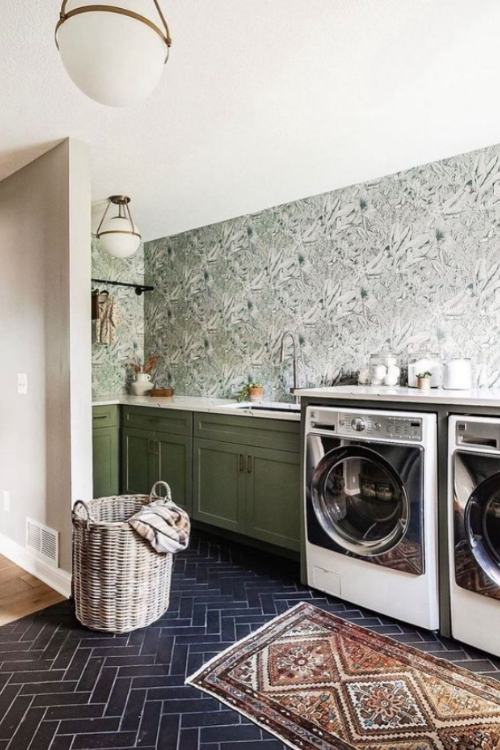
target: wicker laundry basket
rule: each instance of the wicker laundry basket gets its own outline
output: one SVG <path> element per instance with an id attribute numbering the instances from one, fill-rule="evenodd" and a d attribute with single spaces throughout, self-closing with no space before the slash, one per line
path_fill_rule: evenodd
<path id="1" fill-rule="evenodd" d="M 77 618 L 81 624 L 91 629 L 113 633 L 123 633 L 147 626 L 157 620 L 168 609 L 173 559 L 172 554 L 159 554 L 128 525 L 128 519 L 145 505 L 160 498 L 157 492 L 159 485 L 166 489 L 165 501 L 171 500 L 170 487 L 164 482 L 157 482 L 153 487 L 150 495 L 130 495 L 103 497 L 85 502 L 77 501 L 73 508 L 73 592 Z"/>

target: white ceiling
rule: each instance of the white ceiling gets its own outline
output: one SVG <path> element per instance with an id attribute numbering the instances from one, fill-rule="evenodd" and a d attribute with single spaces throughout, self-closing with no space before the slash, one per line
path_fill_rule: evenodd
<path id="1" fill-rule="evenodd" d="M 102 199 L 112 193 L 129 193 L 145 239 L 152 239 L 268 207 L 500 141 L 500 1 L 493 0 L 160 0 L 172 27 L 174 45 L 162 84 L 150 100 L 132 110 L 110 109 L 90 101 L 72 85 L 60 63 L 52 37 L 60 6 L 59 0 L 0 0 L 0 180 L 67 135 L 85 140 L 91 145 L 94 200 Z"/>

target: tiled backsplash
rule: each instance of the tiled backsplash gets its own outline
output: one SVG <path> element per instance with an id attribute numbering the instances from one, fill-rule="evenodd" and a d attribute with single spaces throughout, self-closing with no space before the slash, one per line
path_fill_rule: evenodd
<path id="1" fill-rule="evenodd" d="M 127 366 L 136 356 L 142 359 L 144 354 L 144 297 L 136 295 L 133 289 L 93 284 L 93 288 L 108 289 L 116 299 L 118 320 L 116 341 L 110 346 L 93 343 L 92 351 L 93 393 L 94 398 L 123 394 L 126 390 L 128 373 Z M 95 240 L 92 244 L 92 278 L 143 283 L 144 275 L 144 255 L 142 246 L 131 259 L 119 259 L 99 250 Z"/>
<path id="2" fill-rule="evenodd" d="M 291 364 L 279 365 L 279 343 L 282 332 L 289 329 L 299 334 L 301 345 L 299 372 L 301 384 L 329 384 L 365 363 L 370 353 L 386 347 L 395 351 L 406 364 L 408 350 L 422 346 L 489 359 L 490 384 L 500 384 L 500 342 L 497 334 L 500 310 L 500 146 L 495 146 L 225 222 L 145 244 L 145 279 L 157 287 L 145 300 L 145 350 L 160 352 L 162 359 L 158 379 L 161 384 L 172 383 L 180 393 L 228 396 L 249 378 L 265 382 L 268 396 L 282 397 L 290 385 Z"/>

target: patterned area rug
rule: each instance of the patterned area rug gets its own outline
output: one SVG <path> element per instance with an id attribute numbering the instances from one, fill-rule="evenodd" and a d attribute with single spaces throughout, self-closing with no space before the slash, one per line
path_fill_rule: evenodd
<path id="1" fill-rule="evenodd" d="M 306 603 L 301 603 L 213 659 L 187 681 L 237 710 L 296 750 L 500 750 L 500 687 L 496 681 L 482 678 L 451 664 L 350 623 Z"/>

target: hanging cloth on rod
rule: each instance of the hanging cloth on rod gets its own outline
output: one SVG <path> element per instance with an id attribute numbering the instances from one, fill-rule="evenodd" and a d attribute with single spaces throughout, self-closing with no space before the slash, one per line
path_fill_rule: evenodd
<path id="1" fill-rule="evenodd" d="M 94 323 L 94 342 L 98 344 L 110 346 L 116 341 L 117 331 L 117 327 L 119 320 L 119 313 L 118 306 L 114 297 L 106 290 L 102 291 L 97 290 L 97 308 L 98 316 Z"/>

